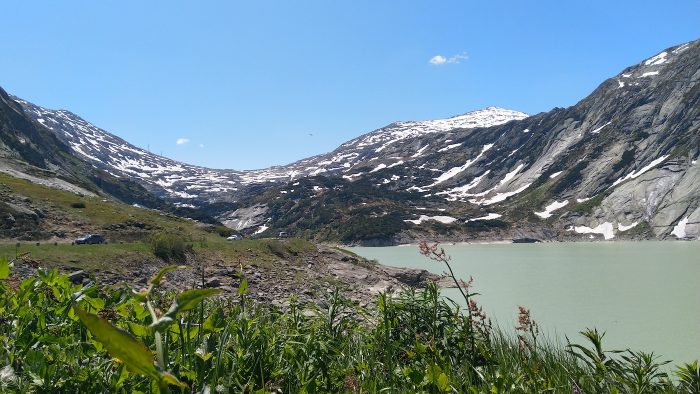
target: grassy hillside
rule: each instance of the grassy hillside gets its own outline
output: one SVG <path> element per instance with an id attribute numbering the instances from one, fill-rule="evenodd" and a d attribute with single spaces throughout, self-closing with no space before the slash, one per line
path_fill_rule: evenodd
<path id="1" fill-rule="evenodd" d="M 200 223 L 160 211 L 133 206 L 100 197 L 79 196 L 73 193 L 44 186 L 0 173 L 0 256 L 12 257 L 18 254 L 29 252 L 32 259 L 47 267 L 58 266 L 105 269 L 128 269 L 133 266 L 159 262 L 152 252 L 150 240 L 153 235 L 165 233 L 174 234 L 183 240 L 190 251 L 190 257 L 196 261 L 208 261 L 241 262 L 254 261 L 263 264 L 313 249 L 313 245 L 300 240 L 289 240 L 282 242 L 272 239 L 228 241 L 222 236 L 227 234 L 226 229 Z M 105 236 L 107 245 L 71 245 L 75 238 L 90 233 L 99 233 Z"/>

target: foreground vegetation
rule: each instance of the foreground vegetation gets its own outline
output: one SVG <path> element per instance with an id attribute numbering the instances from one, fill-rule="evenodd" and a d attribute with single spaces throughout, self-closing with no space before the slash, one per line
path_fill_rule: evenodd
<path id="1" fill-rule="evenodd" d="M 287 312 L 249 302 L 246 297 L 247 280 L 241 278 L 238 300 L 212 298 L 218 291 L 210 289 L 190 290 L 177 294 L 164 294 L 159 285 L 174 266 L 167 267 L 152 279 L 148 288 L 137 293 L 127 288 L 78 287 L 54 271 L 41 271 L 37 277 L 20 281 L 10 276 L 7 261 L 0 264 L 0 392 L 121 392 L 125 393 L 174 392 L 220 393 L 233 392 L 431 392 L 502 393 L 506 392 L 621 393 L 700 393 L 700 371 L 697 363 L 678 366 L 669 375 L 653 355 L 633 351 L 617 352 L 604 351 L 603 335 L 594 330 L 584 331 L 585 345 L 572 344 L 562 349 L 540 341 L 537 326 L 523 307 L 514 333 L 505 333 L 493 328 L 469 291 L 469 283 L 460 283 L 468 308 L 463 311 L 457 304 L 441 297 L 436 285 L 420 291 L 408 289 L 397 297 L 379 296 L 377 308 L 369 311 L 357 307 L 337 294 L 330 295 L 324 307 L 305 311 L 292 299 Z M 423 251 L 428 257 L 450 264 L 442 251 L 424 245 Z"/>

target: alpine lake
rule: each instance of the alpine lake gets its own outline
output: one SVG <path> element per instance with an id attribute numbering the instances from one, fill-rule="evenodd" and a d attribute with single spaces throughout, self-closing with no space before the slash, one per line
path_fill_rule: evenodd
<path id="1" fill-rule="evenodd" d="M 669 360 L 672 365 L 700 359 L 700 241 L 645 241 L 641 242 L 559 242 L 528 244 L 449 244 L 441 245 L 451 257 L 451 264 L 456 276 L 465 280 L 475 278 L 470 291 L 478 293 L 476 300 L 490 318 L 504 331 L 514 333 L 517 320 L 518 305 L 530 309 L 532 318 L 538 322 L 543 336 L 550 342 L 565 346 L 567 338 L 573 343 L 588 344 L 579 332 L 587 328 L 595 328 L 606 333 L 602 344 L 606 350 L 630 350 L 652 352 L 662 361 Z M 353 247 L 348 249 L 368 259 L 375 259 L 382 264 L 396 267 L 421 268 L 439 274 L 448 271 L 443 263 L 433 262 L 420 254 L 417 244 L 391 247 Z M 457 289 L 443 289 L 442 294 L 458 303 L 465 304 Z"/>

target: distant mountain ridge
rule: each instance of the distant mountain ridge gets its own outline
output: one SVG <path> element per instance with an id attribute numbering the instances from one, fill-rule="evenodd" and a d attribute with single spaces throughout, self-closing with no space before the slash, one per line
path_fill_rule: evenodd
<path id="1" fill-rule="evenodd" d="M 265 169 L 242 171 L 222 169 L 213 169 L 191 165 L 160 156 L 132 145 L 120 138 L 95 126 L 69 111 L 45 109 L 17 97 L 13 97 L 24 109 L 28 115 L 51 130 L 80 157 L 114 176 L 136 178 L 157 195 L 185 204 L 190 200 L 196 204 L 224 200 L 229 201 L 244 195 L 246 186 L 274 182 L 284 182 L 311 175 L 347 172 L 366 158 L 372 150 L 378 150 L 378 146 L 429 133 L 433 133 L 461 127 L 486 127 L 526 117 L 524 113 L 493 107 L 442 120 L 407 122 L 397 122 L 348 142 L 333 152 L 316 156 L 283 166 L 276 166 Z"/>
<path id="2" fill-rule="evenodd" d="M 238 210 L 219 210 L 218 217 L 230 226 L 248 232 L 285 231 L 319 239 L 376 244 L 390 244 L 427 236 L 452 240 L 529 238 L 533 239 L 698 238 L 700 234 L 700 168 L 697 164 L 700 142 L 700 40 L 667 49 L 603 82 L 595 91 L 575 105 L 534 115 L 493 107 L 442 120 L 397 122 L 346 142 L 332 152 L 286 165 L 251 171 L 215 170 L 181 163 L 141 150 L 68 112 L 47 110 L 17 98 L 25 113 L 48 128 L 78 156 L 114 176 L 135 179 L 154 194 L 182 204 L 200 206 L 219 201 L 236 201 Z"/>

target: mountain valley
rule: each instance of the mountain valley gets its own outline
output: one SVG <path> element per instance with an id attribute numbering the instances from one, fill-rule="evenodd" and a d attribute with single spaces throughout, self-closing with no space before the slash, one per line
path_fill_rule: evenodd
<path id="1" fill-rule="evenodd" d="M 120 200 L 161 209 L 167 205 L 200 212 L 200 217 L 212 217 L 237 231 L 251 235 L 272 235 L 280 231 L 309 239 L 353 244 L 384 245 L 409 242 L 424 238 L 452 241 L 635 239 L 697 239 L 700 235 L 700 167 L 697 163 L 700 143 L 700 40 L 667 49 L 603 82 L 595 91 L 575 105 L 529 116 L 520 112 L 493 107 L 442 120 L 396 122 L 342 144 L 336 150 L 286 165 L 249 171 L 211 169 L 178 162 L 134 146 L 67 111 L 45 109 L 18 98 L 5 96 L 6 113 L 28 117 L 21 126 L 40 134 L 17 135 L 17 128 L 2 130 L 8 159 L 19 156 L 33 168 L 44 168 L 61 175 L 68 183 L 96 191 L 106 191 L 105 180 L 121 186 L 106 192 Z M 48 163 L 35 160 L 38 156 L 57 158 Z M 115 192 L 127 186 L 138 193 Z M 79 177 L 86 171 L 99 176 Z M 32 172 L 14 168 L 20 173 Z"/>

